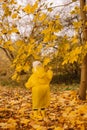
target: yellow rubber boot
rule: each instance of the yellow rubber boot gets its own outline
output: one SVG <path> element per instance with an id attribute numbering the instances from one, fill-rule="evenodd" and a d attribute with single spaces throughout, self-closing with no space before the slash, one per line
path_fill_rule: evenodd
<path id="1" fill-rule="evenodd" d="M 39 110 L 35 110 L 34 109 L 33 114 L 31 118 L 35 120 L 42 120 L 41 112 Z"/>
<path id="2" fill-rule="evenodd" d="M 37 110 L 33 111 L 34 118 L 35 116 L 36 118 L 38 114 L 38 110 Z"/>
<path id="3" fill-rule="evenodd" d="M 43 118 L 47 117 L 46 116 L 46 114 L 45 110 L 41 110 L 42 119 Z"/>
<path id="4" fill-rule="evenodd" d="M 30 115 L 31 118 L 34 119 L 36 118 L 38 114 L 38 110 L 33 110 L 31 114 Z"/>

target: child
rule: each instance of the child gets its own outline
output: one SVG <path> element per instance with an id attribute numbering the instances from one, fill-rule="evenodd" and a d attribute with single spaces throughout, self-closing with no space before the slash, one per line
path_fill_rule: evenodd
<path id="1" fill-rule="evenodd" d="M 25 83 L 26 88 L 32 88 L 32 106 L 34 114 L 35 119 L 37 117 L 39 117 L 39 113 L 41 113 L 41 116 L 44 117 L 45 115 L 45 107 L 46 109 L 50 102 L 50 87 L 49 85 L 53 75 L 53 73 L 50 69 L 46 71 L 45 70 L 43 66 L 40 61 L 35 61 L 33 64 L 33 73 L 28 80 L 26 84 Z"/>

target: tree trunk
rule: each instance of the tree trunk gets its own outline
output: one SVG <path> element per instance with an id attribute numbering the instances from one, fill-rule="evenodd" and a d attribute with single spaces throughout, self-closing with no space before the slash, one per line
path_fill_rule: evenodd
<path id="1" fill-rule="evenodd" d="M 80 99 L 85 100 L 86 98 L 87 83 L 87 54 L 86 54 L 83 60 L 81 70 L 81 81 L 80 85 L 79 94 Z M 80 4 L 81 16 L 81 20 L 83 21 L 82 34 L 83 34 L 82 37 L 83 40 L 82 41 L 83 43 L 81 44 L 85 44 L 87 40 L 87 27 L 85 23 L 86 23 L 87 15 L 86 17 L 86 13 L 87 12 L 83 11 L 83 9 L 86 4 L 86 0 L 80 0 Z"/>
<path id="2" fill-rule="evenodd" d="M 85 100 L 86 99 L 86 95 L 87 83 L 87 54 L 84 58 L 81 69 L 81 81 L 80 86 L 79 95 L 80 99 Z"/>

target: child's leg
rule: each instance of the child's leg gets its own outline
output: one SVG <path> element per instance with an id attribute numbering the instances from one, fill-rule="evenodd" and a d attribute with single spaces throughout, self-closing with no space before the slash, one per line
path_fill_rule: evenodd
<path id="1" fill-rule="evenodd" d="M 38 114 L 38 109 L 33 109 L 33 115 L 35 118 Z"/>
<path id="2" fill-rule="evenodd" d="M 47 115 L 46 114 L 45 108 L 41 108 L 41 115 L 43 118 Z"/>
<path id="3" fill-rule="evenodd" d="M 41 111 L 38 109 L 33 109 L 33 114 L 31 118 L 37 120 L 42 120 Z"/>

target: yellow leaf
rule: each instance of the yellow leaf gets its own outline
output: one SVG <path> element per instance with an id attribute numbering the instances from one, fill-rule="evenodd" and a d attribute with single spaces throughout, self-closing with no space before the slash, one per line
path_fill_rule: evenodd
<path id="1" fill-rule="evenodd" d="M 37 56 L 35 52 L 32 53 L 32 54 L 35 59 L 40 59 L 41 58 L 38 54 Z"/>
<path id="2" fill-rule="evenodd" d="M 16 13 L 15 12 L 12 16 L 13 20 L 15 18 L 17 18 L 18 14 Z"/>
<path id="3" fill-rule="evenodd" d="M 19 82 L 21 78 L 19 75 L 16 79 L 17 82 Z"/>
<path id="4" fill-rule="evenodd" d="M 76 28 L 80 28 L 82 25 L 82 21 L 78 21 L 80 22 L 73 22 L 73 26 Z"/>
<path id="5" fill-rule="evenodd" d="M 45 34 L 48 36 L 47 34 L 51 32 L 51 28 L 47 28 L 43 30 L 41 30 L 43 31 L 40 33 Z"/>
<path id="6" fill-rule="evenodd" d="M 11 0 L 10 3 L 11 4 L 16 4 L 16 1 L 15 0 Z"/>
<path id="7" fill-rule="evenodd" d="M 15 33 L 19 32 L 17 28 L 16 27 L 12 27 L 11 32 L 11 33 Z"/>
<path id="8" fill-rule="evenodd" d="M 20 122 L 23 124 L 27 125 L 30 120 L 25 118 L 21 118 Z"/>
<path id="9" fill-rule="evenodd" d="M 14 47 L 10 45 L 8 48 L 10 51 L 14 51 Z"/>
<path id="10" fill-rule="evenodd" d="M 38 54 L 40 52 L 43 46 L 42 45 L 41 43 L 40 45 L 38 45 L 37 50 Z"/>
<path id="11" fill-rule="evenodd" d="M 11 130 L 15 130 L 17 125 L 16 120 L 12 119 L 14 118 L 9 118 L 7 124 L 8 122 L 7 128 L 9 128 Z"/>
<path id="12" fill-rule="evenodd" d="M 38 6 L 38 3 L 37 0 L 33 6 L 29 4 L 23 9 L 27 14 L 34 13 Z"/>
<path id="13" fill-rule="evenodd" d="M 22 70 L 22 66 L 21 65 L 17 65 L 16 67 L 16 71 L 19 72 Z"/>
<path id="14" fill-rule="evenodd" d="M 56 35 L 52 35 L 51 38 L 51 40 L 56 40 L 57 36 Z"/>
<path id="15" fill-rule="evenodd" d="M 23 107 L 19 109 L 18 113 L 22 115 L 24 115 L 25 109 L 25 107 Z"/>
<path id="16" fill-rule="evenodd" d="M 43 64 L 44 66 L 48 64 L 50 62 L 50 58 L 46 57 L 43 62 Z"/>
<path id="17" fill-rule="evenodd" d="M 34 13 L 35 11 L 38 7 L 38 3 L 37 0 L 33 6 L 32 5 L 31 12 Z"/>
<path id="18" fill-rule="evenodd" d="M 51 35 L 49 33 L 47 36 L 46 34 L 43 40 L 43 42 L 49 42 L 51 38 Z"/>
<path id="19" fill-rule="evenodd" d="M 54 10 L 52 8 L 48 8 L 49 13 L 50 12 Z"/>
<path id="20" fill-rule="evenodd" d="M 40 125 L 38 124 L 33 124 L 32 127 L 36 130 L 42 130 Z"/>
<path id="21" fill-rule="evenodd" d="M 6 28 L 5 30 L 4 28 L 2 31 L 3 34 L 6 34 L 7 32 Z"/>
<path id="22" fill-rule="evenodd" d="M 29 3 L 23 10 L 28 14 L 32 13 L 31 12 L 31 5 Z"/>
<path id="23" fill-rule="evenodd" d="M 77 5 L 70 13 L 70 14 L 75 15 L 76 14 L 80 14 L 80 9 Z"/>
<path id="24" fill-rule="evenodd" d="M 25 65 L 23 68 L 23 69 L 25 72 L 29 71 L 30 67 L 29 65 Z"/>
<path id="25" fill-rule="evenodd" d="M 17 73 L 16 73 L 12 76 L 12 80 L 15 80 L 17 77 Z"/>
<path id="26" fill-rule="evenodd" d="M 16 45 L 19 47 L 23 45 L 23 41 L 19 40 L 17 42 L 16 40 Z"/>
<path id="27" fill-rule="evenodd" d="M 4 47 L 8 48 L 10 48 L 8 47 L 12 45 L 12 41 L 10 40 L 9 40 L 8 41 L 4 43 Z"/>
<path id="28" fill-rule="evenodd" d="M 10 51 L 14 51 L 14 48 L 12 44 L 12 41 L 8 40 L 10 41 L 8 41 L 4 43 L 4 47 L 10 50 Z"/>
<path id="29" fill-rule="evenodd" d="M 65 130 L 61 127 L 57 127 L 53 130 Z"/>
<path id="30" fill-rule="evenodd" d="M 61 16 L 57 15 L 54 17 L 58 20 L 60 17 Z"/>
<path id="31" fill-rule="evenodd" d="M 8 121 L 8 123 L 12 123 L 13 124 L 17 122 L 12 118 L 9 118 Z"/>
<path id="32" fill-rule="evenodd" d="M 42 21 L 48 16 L 46 14 L 42 14 L 39 18 L 40 21 Z"/>
<path id="33" fill-rule="evenodd" d="M 6 9 L 7 6 L 6 3 L 3 3 L 2 6 L 3 9 Z"/>
<path id="34" fill-rule="evenodd" d="M 73 36 L 75 37 L 72 37 L 71 42 L 74 44 L 78 43 L 78 39 L 77 36 Z"/>
<path id="35" fill-rule="evenodd" d="M 30 43 L 35 43 L 35 39 L 34 38 L 30 38 Z"/>
<path id="36" fill-rule="evenodd" d="M 85 126 L 83 125 L 82 124 L 80 130 L 85 130 Z"/>
<path id="37" fill-rule="evenodd" d="M 50 22 L 46 19 L 43 21 L 44 25 L 46 25 Z"/>

